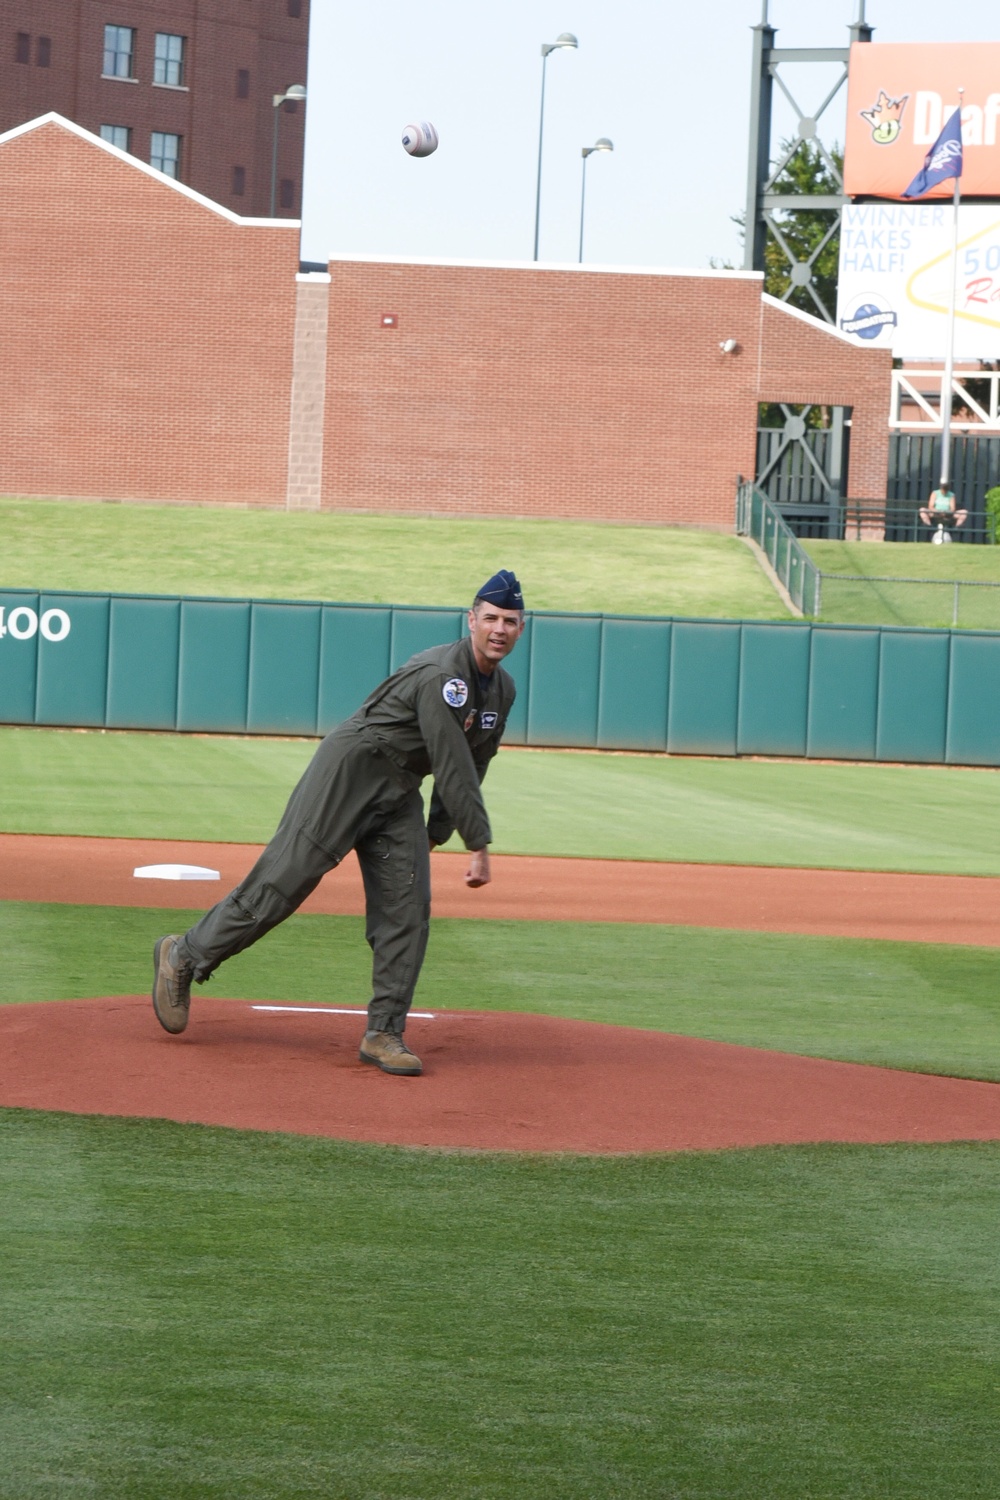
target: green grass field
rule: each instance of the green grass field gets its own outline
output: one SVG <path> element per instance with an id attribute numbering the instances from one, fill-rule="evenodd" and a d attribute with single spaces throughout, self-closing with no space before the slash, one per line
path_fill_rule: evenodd
<path id="1" fill-rule="evenodd" d="M 417 999 L 420 1008 L 522 1011 L 651 1029 L 826 1058 L 1000 1081 L 1000 950 L 637 924 L 435 920 L 434 926 Z M 0 907 L 0 946 L 4 954 L 4 1001 L 20 1003 L 148 992 L 153 941 L 167 931 L 184 931 L 201 913 L 9 902 Z M 369 962 L 361 918 L 299 915 L 220 969 L 203 993 L 216 998 L 364 1006 L 369 995 Z M 469 949 L 474 949 L 477 972 L 502 976 L 502 982 L 469 990 Z"/>
<path id="2" fill-rule="evenodd" d="M 948 628 L 955 624 L 964 629 L 1000 631 L 1000 587 L 984 587 L 976 585 L 1000 585 L 1000 548 L 982 545 L 935 546 L 924 543 L 894 543 L 806 540 L 803 544 L 823 572 L 820 620 L 835 623 L 878 624 Z M 852 575 L 842 581 L 838 575 Z"/>
<path id="3" fill-rule="evenodd" d="M 1000 1490 L 996 1427 L 1000 1378 L 996 1189 L 1000 1145 L 788 1148 L 604 1160 L 396 1150 L 190 1126 L 0 1110 L 0 1394 L 0 1497 L 12 1500 L 537 1500 L 991 1500 Z M 474 1005 L 608 1021 L 814 1055 L 1000 1080 L 1000 951 L 625 924 L 478 923 L 436 920 L 418 1001 L 434 1009 L 470 1005 L 469 968 L 495 979 L 475 992 Z M 445 538 L 449 580 L 516 563 L 537 606 L 752 616 L 739 574 L 744 558 L 760 587 L 761 617 L 782 612 L 744 549 L 727 537 L 727 574 L 701 550 L 684 564 L 688 533 L 554 525 L 490 527 L 488 558 L 476 524 L 219 513 L 211 510 L 0 502 L 0 584 L 462 603 L 419 581 Z M 514 852 L 1000 874 L 1000 777 L 991 771 L 697 760 L 506 750 L 492 767 L 486 791 L 500 849 Z M 0 728 L 0 830 L 245 841 L 267 838 L 313 746 L 306 742 Z M 187 921 L 184 913 L 10 902 L 0 906 L 0 1000 L 25 1003 L 147 990 L 152 938 Z M 360 919 L 298 916 L 216 974 L 207 994 L 262 1000 L 364 1003 L 368 969 Z"/>
<path id="4" fill-rule="evenodd" d="M 823 572 L 926 579 L 965 580 L 1000 584 L 1000 547 L 984 545 L 966 545 L 934 546 L 927 543 L 887 543 L 859 541 L 833 541 L 821 539 L 803 539 L 802 545 Z"/>
<path id="5" fill-rule="evenodd" d="M 469 604 L 472 591 L 502 565 L 516 569 L 530 608 L 666 615 L 699 615 L 769 619 L 789 618 L 787 610 L 746 547 L 737 537 L 679 529 L 489 518 L 490 522 L 372 515 L 298 515 L 213 508 L 0 499 L 0 587 L 16 587 L 461 606 Z"/>
<path id="6" fill-rule="evenodd" d="M 746 546 L 737 537 L 678 529 L 515 519 L 467 520 L 379 515 L 295 515 L 205 507 L 67 502 L 0 497 L 0 587 L 95 590 L 463 606 L 466 591 L 502 565 L 517 568 L 531 608 L 750 619 L 788 619 L 788 612 Z M 1000 583 L 1000 548 L 810 540 L 803 543 L 826 575 L 822 621 L 947 627 L 953 622 L 953 591 L 947 588 L 836 582 L 836 574 Z M 1000 590 L 968 589 L 960 593 L 959 624 L 965 628 L 1000 629 Z"/>
<path id="7" fill-rule="evenodd" d="M 4 1497 L 94 1496 L 100 1500 L 216 1500 L 315 1496 L 331 1500 L 644 1500 L 746 1497 L 770 1500 L 992 1498 L 1000 1487 L 996 1418 L 1000 1371 L 996 1229 L 997 1146 L 802 1148 L 629 1159 L 515 1158 L 391 1150 L 174 1125 L 3 1112 L 0 1303 L 6 1342 L 0 1373 Z"/>
<path id="8" fill-rule="evenodd" d="M 1000 875 L 1000 773 L 995 770 L 723 760 L 504 749 L 491 766 L 485 789 L 498 851 L 531 854 Z M 304 741 L 0 727 L 0 831 L 240 842 L 267 841 L 314 746 Z"/>

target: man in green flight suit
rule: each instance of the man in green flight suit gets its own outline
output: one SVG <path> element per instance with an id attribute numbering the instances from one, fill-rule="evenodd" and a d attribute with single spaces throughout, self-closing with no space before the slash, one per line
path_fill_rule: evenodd
<path id="1" fill-rule="evenodd" d="M 491 830 L 479 786 L 497 749 L 515 696 L 514 682 L 500 664 L 524 632 L 524 603 L 515 574 L 502 569 L 479 590 L 468 616 L 469 635 L 458 642 L 419 653 L 377 687 L 356 713 L 324 738 L 291 797 L 275 835 L 245 879 L 185 934 L 159 938 L 154 949 L 153 1008 L 164 1029 L 177 1034 L 187 1027 L 192 980 L 202 984 L 223 961 L 251 945 L 296 910 L 328 871 L 355 848 L 363 876 L 367 913 L 366 936 L 373 953 L 373 991 L 359 1057 L 391 1074 L 416 1075 L 423 1070 L 419 1059 L 407 1048 L 402 1035 L 426 949 L 430 911 L 429 853 L 457 829 L 471 855 L 465 883 L 474 889 L 489 883 Z M 419 787 L 426 774 L 435 778 L 426 827 Z"/>

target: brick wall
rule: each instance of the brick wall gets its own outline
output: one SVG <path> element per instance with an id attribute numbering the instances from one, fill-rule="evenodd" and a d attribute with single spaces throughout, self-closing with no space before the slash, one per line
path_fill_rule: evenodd
<path id="1" fill-rule="evenodd" d="M 839 336 L 762 299 L 760 277 L 742 274 L 638 274 L 529 268 L 333 262 L 331 290 L 323 506 L 450 513 L 527 514 L 631 521 L 731 525 L 735 476 L 754 473 L 757 400 L 818 401 L 856 406 L 855 449 L 865 495 L 884 494 L 889 356 L 849 347 Z M 725 339 L 737 339 L 735 354 L 719 350 Z M 383 314 L 396 314 L 397 326 L 383 327 Z"/>
<path id="2" fill-rule="evenodd" d="M 286 505 L 289 510 L 315 510 L 321 507 L 324 450 L 326 356 L 330 279 L 328 275 L 311 273 L 297 276 L 297 288 L 293 370 L 291 392 Z"/>
<path id="3" fill-rule="evenodd" d="M 791 311 L 766 296 L 763 300 L 763 328 L 760 395 L 761 402 L 809 403 L 854 406 L 848 474 L 850 497 L 876 499 L 886 495 L 889 442 L 888 424 L 892 359 L 890 350 L 859 350 L 837 332 Z"/>
<path id="4" fill-rule="evenodd" d="M 854 407 L 849 493 L 873 498 L 885 494 L 890 355 L 851 346 L 835 332 L 762 296 L 754 273 L 639 273 L 513 266 L 333 262 L 329 277 L 297 279 L 298 227 L 293 223 L 245 222 L 108 150 L 76 128 L 50 120 L 0 141 L 0 192 L 7 207 L 0 247 L 0 295 L 6 382 L 0 413 L 0 492 L 452 514 L 524 515 L 731 527 L 735 477 L 754 473 L 757 401 L 816 402 Z"/>
<path id="5" fill-rule="evenodd" d="M 0 324 L 4 334 L 5 396 L 0 406 L 0 493 L 284 504 L 298 248 L 297 224 L 243 225 L 54 122 L 25 132 L 0 145 L 0 194 L 6 207 L 0 253 Z"/>
<path id="6" fill-rule="evenodd" d="M 131 129 L 131 151 L 148 163 L 152 130 L 182 136 L 180 180 L 246 217 L 269 213 L 273 118 L 272 97 L 294 83 L 306 83 L 309 0 L 301 0 L 297 15 L 290 15 L 287 0 L 117 0 L 113 7 L 99 0 L 2 0 L 0 7 L 0 133 L 53 110 L 98 134 L 103 123 Z M 278 216 L 294 217 L 300 214 L 305 108 L 285 105 L 278 123 L 278 179 L 293 183 L 291 204 L 276 209 Z M 136 34 L 135 81 L 102 77 L 105 23 L 133 28 Z M 184 80 L 180 90 L 153 83 L 154 36 L 159 31 L 185 37 Z M 29 36 L 28 61 L 18 61 L 16 34 Z M 234 193 L 233 167 L 244 167 L 244 192 Z M 237 96 L 237 71 L 248 73 L 246 98 Z M 48 39 L 47 64 L 39 67 L 39 41 Z"/>

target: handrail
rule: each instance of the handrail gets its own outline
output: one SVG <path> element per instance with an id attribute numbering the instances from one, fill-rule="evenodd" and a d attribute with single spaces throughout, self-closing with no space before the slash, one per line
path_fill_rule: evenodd
<path id="1" fill-rule="evenodd" d="M 738 534 L 747 536 L 761 548 L 796 607 L 805 615 L 818 616 L 821 608 L 821 573 L 799 542 L 770 498 L 753 483 L 740 479 L 737 491 L 736 528 Z"/>
<path id="2" fill-rule="evenodd" d="M 858 575 L 822 570 L 810 558 L 788 526 L 776 504 L 754 484 L 739 478 L 737 491 L 736 528 L 738 534 L 750 537 L 762 550 L 796 607 L 805 615 L 818 620 L 824 596 L 837 598 L 836 589 L 843 584 L 863 585 L 878 596 L 880 590 L 899 587 L 911 591 L 922 588 L 951 590 L 951 626 L 958 629 L 960 623 L 960 602 L 963 590 L 979 591 L 979 598 L 997 597 L 1000 583 L 986 580 L 925 578 L 914 578 L 892 575 Z M 847 501 L 844 508 L 862 507 L 864 503 Z M 980 619 L 971 628 L 984 628 Z M 880 502 L 884 511 L 887 502 Z"/>

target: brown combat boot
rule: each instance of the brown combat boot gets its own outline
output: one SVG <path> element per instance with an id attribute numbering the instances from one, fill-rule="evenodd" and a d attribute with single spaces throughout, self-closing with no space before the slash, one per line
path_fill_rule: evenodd
<path id="1" fill-rule="evenodd" d="M 401 1036 L 389 1031 L 367 1031 L 361 1044 L 359 1054 L 361 1060 L 375 1065 L 389 1074 L 413 1076 L 422 1074 L 422 1062 L 407 1047 Z"/>
<path id="2" fill-rule="evenodd" d="M 176 961 L 173 956 L 179 939 L 177 935 L 169 935 L 158 940 L 154 948 L 154 982 L 152 992 L 152 1001 L 155 1013 L 160 1023 L 169 1033 L 176 1034 L 181 1032 L 187 1027 L 190 1004 L 190 988 L 193 977 L 193 967 L 188 963 Z"/>

